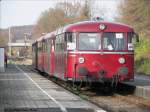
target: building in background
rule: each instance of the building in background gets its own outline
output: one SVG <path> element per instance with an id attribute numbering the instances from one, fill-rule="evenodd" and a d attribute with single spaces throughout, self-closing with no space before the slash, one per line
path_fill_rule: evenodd
<path id="1" fill-rule="evenodd" d="M 31 46 L 33 41 L 32 36 L 32 32 L 33 26 L 31 25 L 28 25 L 24 26 L 20 26 L 10 27 L 9 30 L 9 39 L 8 43 L 9 51 L 9 56 L 21 58 L 19 57 L 31 57 L 31 53 L 32 49 Z"/>

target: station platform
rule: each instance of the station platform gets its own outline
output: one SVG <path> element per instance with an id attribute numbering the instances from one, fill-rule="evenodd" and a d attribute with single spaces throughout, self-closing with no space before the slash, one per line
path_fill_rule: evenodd
<path id="1" fill-rule="evenodd" d="M 133 82 L 127 82 L 123 83 L 126 84 L 130 86 L 134 87 L 134 95 L 136 95 L 136 96 L 145 98 L 150 99 L 150 76 L 146 75 L 142 75 L 136 74 Z"/>
<path id="2" fill-rule="evenodd" d="M 38 74 L 37 73 L 27 69 L 26 68 L 25 70 L 23 65 L 16 65 L 10 64 L 12 65 L 8 65 L 8 67 L 4 73 L 0 73 L 0 112 L 106 112 L 106 111 L 87 101 L 85 101 L 79 97 L 73 94 L 61 87 L 42 76 Z"/>

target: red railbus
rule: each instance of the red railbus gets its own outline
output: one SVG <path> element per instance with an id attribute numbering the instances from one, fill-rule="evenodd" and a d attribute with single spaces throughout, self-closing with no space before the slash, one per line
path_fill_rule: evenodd
<path id="1" fill-rule="evenodd" d="M 93 82 L 110 82 L 110 83 L 127 81 L 135 79 L 134 78 L 134 41 L 137 37 L 134 32 L 133 28 L 127 25 L 118 23 L 104 22 L 89 21 L 80 22 L 68 25 L 57 30 L 42 37 L 36 41 L 33 45 L 33 50 L 34 55 L 33 61 L 36 68 L 43 72 L 46 72 L 52 76 L 59 78 L 66 81 L 81 82 L 81 81 L 88 82 L 88 81 Z"/>

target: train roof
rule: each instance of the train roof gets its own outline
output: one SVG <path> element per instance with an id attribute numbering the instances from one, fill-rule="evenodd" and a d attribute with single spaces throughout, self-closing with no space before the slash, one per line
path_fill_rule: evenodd
<path id="1" fill-rule="evenodd" d="M 37 39 L 37 43 L 38 41 L 42 41 L 44 39 L 51 38 L 55 38 L 55 35 L 60 34 L 66 32 L 134 32 L 133 28 L 131 26 L 124 24 L 115 22 L 111 22 L 99 21 L 101 22 L 95 21 L 81 21 L 83 22 L 79 22 L 72 24 L 67 25 L 64 27 L 62 27 L 58 29 L 57 30 L 52 32 L 40 37 L 41 38 Z M 100 25 L 105 25 L 106 27 L 106 29 L 102 30 L 100 29 Z"/>
<path id="2" fill-rule="evenodd" d="M 44 36 L 44 38 L 42 39 L 53 38 L 55 37 L 55 31 L 48 33 Z"/>
<path id="3" fill-rule="evenodd" d="M 37 43 L 38 42 L 43 40 L 44 36 L 41 36 L 41 37 L 37 39 Z"/>
<path id="4" fill-rule="evenodd" d="M 55 31 L 48 33 L 40 37 L 31 44 L 33 44 L 37 42 L 39 42 L 45 39 L 50 38 L 55 38 Z"/>
<path id="5" fill-rule="evenodd" d="M 103 31 L 108 32 L 132 32 L 133 30 L 134 29 L 130 26 L 125 24 L 112 22 L 107 22 L 103 21 L 99 22 L 95 21 L 82 21 L 84 22 L 80 22 L 68 25 L 63 28 L 63 32 L 101 32 L 100 27 L 101 24 L 106 25 L 106 29 Z"/>

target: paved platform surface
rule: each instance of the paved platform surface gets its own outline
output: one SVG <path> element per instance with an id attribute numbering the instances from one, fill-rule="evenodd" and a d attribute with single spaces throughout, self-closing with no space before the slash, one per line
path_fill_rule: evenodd
<path id="1" fill-rule="evenodd" d="M 38 74 L 30 70 L 26 70 L 22 69 L 21 70 L 22 66 L 8 65 L 8 68 L 7 68 L 5 73 L 0 73 L 0 112 L 106 112 L 99 108 L 95 105 L 83 100 L 77 96 L 60 87 L 54 83 L 45 78 Z"/>
<path id="2" fill-rule="evenodd" d="M 142 75 L 135 75 L 135 79 L 134 82 L 128 82 L 124 83 L 127 84 L 131 86 L 135 87 L 134 94 L 137 96 L 150 99 L 150 76 Z"/>

